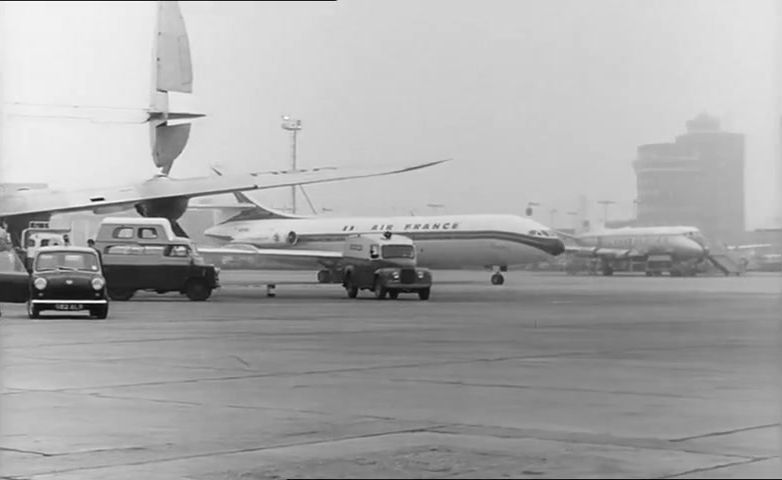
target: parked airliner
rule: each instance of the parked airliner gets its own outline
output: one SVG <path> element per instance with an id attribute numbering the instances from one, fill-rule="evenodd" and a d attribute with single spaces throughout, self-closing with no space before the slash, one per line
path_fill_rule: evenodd
<path id="1" fill-rule="evenodd" d="M 390 232 L 404 235 L 413 239 L 418 250 L 418 265 L 435 269 L 457 269 L 467 267 L 494 267 L 491 283 L 497 285 L 504 283 L 502 272 L 509 266 L 547 260 L 564 252 L 564 243 L 549 228 L 529 218 L 508 214 L 486 214 L 419 216 L 322 218 L 289 215 L 255 204 L 249 210 L 206 230 L 203 234 L 223 245 L 219 248 L 199 247 L 201 254 L 239 254 L 258 255 L 294 269 L 319 268 L 318 280 L 323 283 L 340 280 L 338 274 L 340 255 L 346 237 L 353 234 Z"/>
<path id="2" fill-rule="evenodd" d="M 566 246 L 566 252 L 584 257 L 595 257 L 601 259 L 601 270 L 604 275 L 612 275 L 616 262 L 628 259 L 648 260 L 651 255 L 668 256 L 671 262 L 670 271 L 671 275 L 693 275 L 699 262 L 709 260 L 724 272 L 729 267 L 710 255 L 706 239 L 698 228 L 690 226 L 655 226 L 651 227 L 626 227 L 614 229 L 604 229 L 572 236 L 561 234 L 575 241 L 576 246 Z M 648 269 L 646 274 L 652 274 Z"/>

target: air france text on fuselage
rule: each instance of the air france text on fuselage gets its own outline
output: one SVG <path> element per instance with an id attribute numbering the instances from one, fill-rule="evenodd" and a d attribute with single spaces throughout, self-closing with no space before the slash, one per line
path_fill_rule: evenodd
<path id="1" fill-rule="evenodd" d="M 453 230 L 459 227 L 459 222 L 444 222 L 442 223 L 407 223 L 399 231 L 415 231 L 426 230 L 430 231 L 435 230 Z M 394 231 L 394 225 L 392 224 L 374 224 L 368 231 Z M 348 231 L 354 231 L 358 229 L 355 225 L 345 225 L 342 229 L 343 232 Z"/>

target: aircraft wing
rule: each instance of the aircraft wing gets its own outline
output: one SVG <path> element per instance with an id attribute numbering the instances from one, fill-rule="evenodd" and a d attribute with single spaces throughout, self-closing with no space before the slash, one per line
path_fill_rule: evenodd
<path id="1" fill-rule="evenodd" d="M 412 171 L 440 164 L 449 160 L 441 160 L 433 162 L 381 167 L 329 167 L 290 171 L 274 171 L 181 179 L 159 176 L 143 182 L 122 187 L 110 187 L 68 191 L 23 188 L 13 189 L 0 189 L 0 217 L 51 212 L 61 213 L 86 210 L 105 211 L 127 209 L 142 201 L 176 197 L 185 197 L 189 198 L 250 190 L 329 182 L 358 178 L 388 175 Z"/>
<path id="2" fill-rule="evenodd" d="M 772 244 L 744 244 L 740 245 L 731 245 L 727 246 L 727 250 L 747 250 L 765 248 L 772 247 Z"/>
<path id="3" fill-rule="evenodd" d="M 236 256 L 245 257 L 265 261 L 271 261 L 277 264 L 284 264 L 292 266 L 333 266 L 338 263 L 343 257 L 342 253 L 338 251 L 316 250 L 281 249 L 258 248 L 251 245 L 232 245 L 230 244 L 222 247 L 197 247 L 198 252 L 203 255 Z"/>

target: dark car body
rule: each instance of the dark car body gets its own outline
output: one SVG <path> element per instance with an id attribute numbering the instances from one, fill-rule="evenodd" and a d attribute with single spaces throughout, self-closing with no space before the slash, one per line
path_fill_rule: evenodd
<path id="1" fill-rule="evenodd" d="M 42 247 L 32 260 L 32 272 L 29 277 L 28 284 L 29 297 L 28 304 L 28 315 L 32 318 L 38 318 L 41 311 L 52 310 L 64 312 L 89 311 L 90 315 L 102 319 L 107 317 L 109 303 L 106 291 L 106 285 L 99 256 L 93 249 L 78 247 Z"/>
<path id="2" fill-rule="evenodd" d="M 27 301 L 29 297 L 29 275 L 21 260 L 15 251 L 11 250 L 4 250 L 0 252 L 0 303 L 23 303 Z"/>

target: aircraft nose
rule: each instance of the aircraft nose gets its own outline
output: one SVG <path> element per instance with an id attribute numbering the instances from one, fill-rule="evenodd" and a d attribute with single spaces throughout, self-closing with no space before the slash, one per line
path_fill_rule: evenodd
<path id="1" fill-rule="evenodd" d="M 563 241 L 559 238 L 553 238 L 546 246 L 545 251 L 550 254 L 554 256 L 560 255 L 565 252 L 565 246 Z"/>

